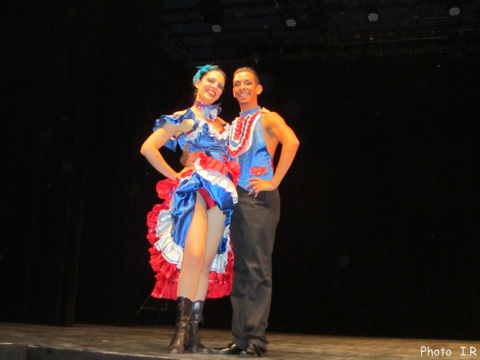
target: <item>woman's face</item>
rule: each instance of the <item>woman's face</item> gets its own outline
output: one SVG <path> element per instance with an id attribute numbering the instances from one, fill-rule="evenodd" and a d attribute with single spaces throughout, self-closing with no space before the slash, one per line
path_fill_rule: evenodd
<path id="1" fill-rule="evenodd" d="M 219 99 L 223 92 L 225 83 L 225 79 L 222 73 L 216 70 L 212 70 L 203 76 L 201 80 L 196 83 L 195 86 L 197 90 L 196 100 L 208 105 L 212 104 Z"/>

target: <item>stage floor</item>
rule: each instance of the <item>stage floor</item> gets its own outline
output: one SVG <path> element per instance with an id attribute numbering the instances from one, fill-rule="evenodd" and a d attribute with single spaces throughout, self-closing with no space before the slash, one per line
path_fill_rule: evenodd
<path id="1" fill-rule="evenodd" d="M 4 323 L 0 325 L 0 360 L 42 360 L 46 359 L 57 360 L 100 360 L 200 359 L 232 360 L 239 357 L 233 356 L 207 355 L 189 354 L 174 356 L 169 355 L 166 350 L 174 327 L 161 326 L 121 327 L 77 324 L 72 327 L 58 327 L 43 325 Z M 373 360 L 448 359 L 480 359 L 480 342 L 466 341 L 374 338 L 326 336 L 268 333 L 270 343 L 267 358 L 281 360 L 319 360 Z M 221 347 L 227 345 L 231 339 L 229 331 L 205 329 L 201 328 L 202 343 L 209 347 Z"/>

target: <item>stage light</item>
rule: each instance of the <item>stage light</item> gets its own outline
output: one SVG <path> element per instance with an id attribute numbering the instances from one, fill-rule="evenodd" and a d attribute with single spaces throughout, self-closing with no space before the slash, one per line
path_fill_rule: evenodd
<path id="1" fill-rule="evenodd" d="M 224 12 L 218 0 L 196 0 L 198 10 L 203 21 L 209 24 L 211 30 L 216 33 L 220 33 L 223 28 L 224 16 Z"/>
<path id="2" fill-rule="evenodd" d="M 215 33 L 220 33 L 222 31 L 222 27 L 221 24 L 215 23 L 217 24 L 212 24 L 211 26 L 211 30 Z"/>
<path id="3" fill-rule="evenodd" d="M 295 18 L 293 17 L 287 17 L 285 21 L 286 25 L 290 28 L 294 28 L 296 26 L 297 22 Z"/>
<path id="4" fill-rule="evenodd" d="M 380 17 L 379 7 L 377 3 L 377 1 L 371 0 L 369 0 L 365 6 L 364 5 L 363 10 L 369 22 L 375 22 L 379 21 Z"/>
<path id="5" fill-rule="evenodd" d="M 455 16 L 459 16 L 461 12 L 461 10 L 459 6 L 452 6 L 451 8 L 450 6 L 448 13 L 449 11 L 450 16 L 454 17 Z"/>
<path id="6" fill-rule="evenodd" d="M 460 8 L 461 2 L 457 0 L 453 0 L 455 1 L 450 1 L 448 4 L 448 12 L 451 17 L 459 16 L 461 12 L 461 6 Z"/>
<path id="7" fill-rule="evenodd" d="M 297 26 L 298 18 L 297 14 L 297 10 L 293 1 L 289 1 L 285 6 L 284 15 L 285 25 L 289 28 L 294 28 Z"/>
<path id="8" fill-rule="evenodd" d="M 367 14 L 369 15 L 367 17 L 370 22 L 377 22 L 379 19 L 379 14 L 377 12 L 373 11 Z"/>

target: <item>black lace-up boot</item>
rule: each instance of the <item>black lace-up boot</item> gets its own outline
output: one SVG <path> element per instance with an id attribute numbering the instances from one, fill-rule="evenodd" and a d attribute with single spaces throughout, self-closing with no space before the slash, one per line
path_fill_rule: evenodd
<path id="1" fill-rule="evenodd" d="M 180 354 L 184 353 L 185 347 L 190 325 L 190 321 L 192 306 L 192 302 L 189 298 L 179 297 L 177 299 L 177 315 L 175 328 L 174 333 L 172 339 L 168 348 L 169 353 L 174 354 Z"/>
<path id="2" fill-rule="evenodd" d="M 186 345 L 186 350 L 191 353 L 209 353 L 209 350 L 200 342 L 199 329 L 199 323 L 203 320 L 202 313 L 203 313 L 204 301 L 193 301 L 191 316 L 190 321 L 190 328 L 188 334 Z"/>

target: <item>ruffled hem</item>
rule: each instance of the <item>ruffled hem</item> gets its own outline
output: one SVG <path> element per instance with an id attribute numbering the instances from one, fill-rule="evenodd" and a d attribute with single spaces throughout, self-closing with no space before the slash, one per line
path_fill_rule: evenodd
<path id="1" fill-rule="evenodd" d="M 172 210 L 172 200 L 179 182 L 167 179 L 158 182 L 156 187 L 159 198 L 164 199 L 163 204 L 156 204 L 147 216 L 147 221 L 148 231 L 147 238 L 152 246 L 149 250 L 151 256 L 150 261 L 152 268 L 156 273 L 156 282 L 151 296 L 158 298 L 176 299 L 177 293 L 178 278 L 183 258 L 183 248 L 174 242 L 172 235 L 172 228 L 173 224 L 171 212 Z M 227 239 L 227 250 L 222 254 L 217 254 L 212 264 L 209 279 L 209 284 L 206 298 L 217 298 L 229 295 L 233 282 L 233 266 L 234 256 L 230 244 L 230 237 L 229 226 L 226 226 L 223 237 Z M 229 166 L 221 166 L 217 163 L 214 171 L 225 172 L 231 174 L 233 169 Z M 192 172 L 186 172 L 183 175 L 188 177 Z"/>
<path id="2" fill-rule="evenodd" d="M 163 115 L 158 118 L 155 122 L 155 124 L 153 128 L 153 131 L 155 131 L 162 127 L 166 122 L 168 122 L 172 124 L 177 125 L 181 124 L 185 118 L 194 118 L 194 112 L 190 109 L 191 108 L 187 109 L 185 113 L 178 115 L 173 114 L 171 115 Z"/>
<path id="3" fill-rule="evenodd" d="M 150 251 L 151 257 L 150 264 L 156 273 L 155 277 L 156 279 L 153 291 L 152 291 L 151 295 L 156 298 L 175 299 L 177 298 L 178 277 L 180 270 L 175 264 L 169 262 L 163 257 L 162 252 L 151 246 Z M 219 298 L 230 295 L 231 290 L 233 283 L 233 263 L 234 259 L 233 252 L 230 247 L 228 251 L 228 259 L 224 274 L 210 270 L 209 279 L 209 283 L 206 298 Z"/>
<path id="4" fill-rule="evenodd" d="M 174 125 L 178 125 L 182 123 L 185 118 L 195 118 L 195 115 L 191 109 L 192 108 L 188 108 L 184 113 L 179 115 L 175 114 L 169 115 L 163 115 L 156 119 L 153 129 L 154 132 L 163 127 L 166 122 L 168 122 Z M 172 136 L 163 146 L 175 152 L 177 147 L 179 143 L 178 139 Z"/>

